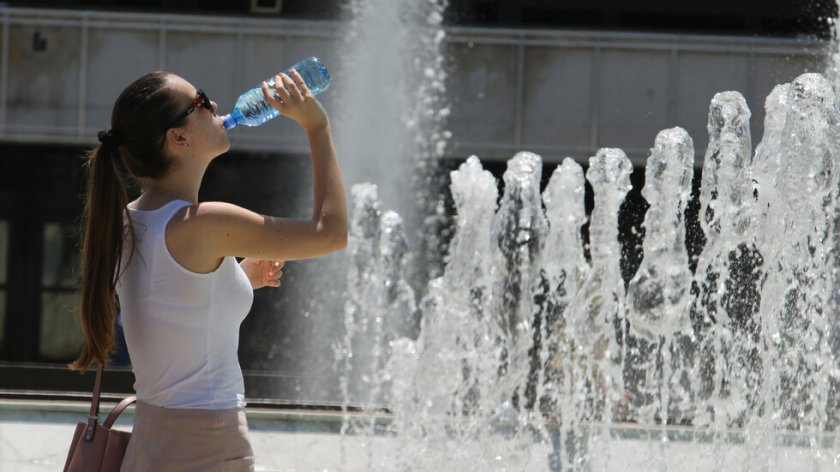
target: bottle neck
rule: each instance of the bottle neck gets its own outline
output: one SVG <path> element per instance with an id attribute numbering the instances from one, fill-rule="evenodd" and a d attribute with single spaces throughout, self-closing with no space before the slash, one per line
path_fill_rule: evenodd
<path id="1" fill-rule="evenodd" d="M 233 113 L 226 115 L 222 117 L 223 122 L 223 126 L 227 129 L 231 129 L 237 126 L 237 121 Z"/>

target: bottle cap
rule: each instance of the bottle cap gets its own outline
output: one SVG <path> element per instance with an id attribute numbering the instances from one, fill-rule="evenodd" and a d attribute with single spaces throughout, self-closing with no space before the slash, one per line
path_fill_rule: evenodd
<path id="1" fill-rule="evenodd" d="M 232 114 L 227 114 L 222 117 L 224 128 L 229 129 L 234 128 L 237 124 L 235 119 L 233 118 Z"/>

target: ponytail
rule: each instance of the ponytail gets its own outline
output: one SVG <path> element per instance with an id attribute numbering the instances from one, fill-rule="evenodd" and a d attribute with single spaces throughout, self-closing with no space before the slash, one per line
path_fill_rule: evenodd
<path id="1" fill-rule="evenodd" d="M 84 212 L 84 232 L 81 250 L 82 274 L 80 293 L 80 320 L 85 342 L 81 354 L 69 367 L 74 370 L 84 371 L 93 363 L 106 364 L 114 344 L 116 311 L 115 292 L 120 269 L 131 261 L 121 261 L 124 240 L 133 245 L 133 230 L 130 219 L 124 213 L 128 198 L 123 176 L 131 182 L 161 177 L 168 172 L 170 161 L 165 152 L 165 131 L 159 123 L 170 123 L 180 115 L 179 103 L 174 92 L 167 85 L 170 73 L 159 71 L 147 74 L 130 84 L 118 97 L 111 118 L 111 130 L 99 132 L 98 137 L 101 144 L 88 153 L 86 164 L 88 176 Z"/>
<path id="2" fill-rule="evenodd" d="M 127 193 L 118 175 L 115 160 L 120 158 L 116 144 L 110 132 L 106 135 L 100 134 L 101 145 L 95 148 L 88 154 L 86 165 L 88 172 L 86 199 L 83 216 L 84 232 L 81 250 L 82 277 L 81 282 L 80 319 L 85 342 L 80 356 L 69 366 L 72 370 L 85 371 L 94 361 L 104 366 L 108 361 L 114 342 L 116 310 L 115 301 L 115 292 L 124 238 L 124 227 L 123 212 L 127 202 Z"/>

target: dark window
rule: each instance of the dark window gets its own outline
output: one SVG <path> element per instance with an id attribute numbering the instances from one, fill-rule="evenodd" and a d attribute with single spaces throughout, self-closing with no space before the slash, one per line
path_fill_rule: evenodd
<path id="1" fill-rule="evenodd" d="M 58 362 L 70 361 L 76 356 L 83 341 L 77 320 L 78 312 L 78 298 L 77 294 L 79 267 L 78 247 L 79 225 L 75 222 L 45 222 L 43 226 L 42 265 L 40 299 L 40 321 L 38 349 L 38 358 Z"/>
<path id="2" fill-rule="evenodd" d="M 56 362 L 64 364 L 77 354 L 79 343 L 79 329 L 75 328 L 79 263 L 77 254 L 81 203 L 83 149 L 59 145 L 45 146 L 5 144 L 1 146 L 0 177 L 0 311 L 0 360 L 19 362 Z"/>
<path id="3" fill-rule="evenodd" d="M 596 0 L 585 2 L 574 0 L 449 0 L 445 15 L 447 24 L 509 27 L 568 28 L 673 32 L 699 34 L 721 34 L 787 36 L 808 35 L 827 37 L 831 34 L 827 18 L 836 18 L 838 7 L 834 0 L 811 0 L 801 1 L 779 0 L 702 1 L 642 0 L 630 2 L 623 0 Z M 286 4 L 296 0 L 285 0 Z"/>
<path id="4" fill-rule="evenodd" d="M 7 221 L 0 221 L 0 352 L 4 351 L 6 336 L 5 324 L 7 307 L 6 303 L 7 297 L 7 273 L 8 257 L 9 225 Z"/>

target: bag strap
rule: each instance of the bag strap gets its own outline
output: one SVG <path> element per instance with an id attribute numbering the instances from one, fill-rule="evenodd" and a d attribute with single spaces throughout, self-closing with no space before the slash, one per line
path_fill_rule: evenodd
<path id="1" fill-rule="evenodd" d="M 90 410 L 84 437 L 85 441 L 92 443 L 96 424 L 98 422 L 101 381 L 104 370 L 104 366 L 100 363 L 98 363 L 97 368 Z"/>
<path id="2" fill-rule="evenodd" d="M 122 400 L 119 404 L 114 407 L 108 416 L 103 424 L 103 427 L 110 428 L 119 416 L 125 409 L 136 401 L 136 396 L 129 396 Z"/>

